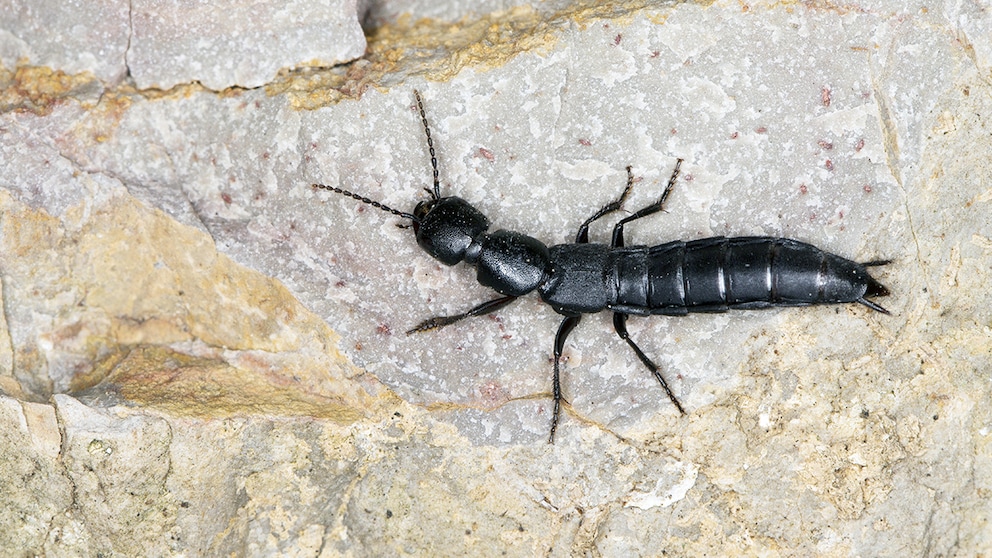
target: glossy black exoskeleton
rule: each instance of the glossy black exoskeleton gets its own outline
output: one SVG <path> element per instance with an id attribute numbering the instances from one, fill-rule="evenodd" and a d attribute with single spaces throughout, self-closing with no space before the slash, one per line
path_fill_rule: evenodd
<path id="1" fill-rule="evenodd" d="M 888 264 L 886 260 L 858 263 L 795 240 L 775 237 L 714 237 L 691 241 L 676 241 L 653 246 L 624 246 L 624 224 L 661 211 L 677 180 L 682 162 L 679 158 L 659 200 L 620 220 L 614 227 L 610 245 L 588 242 L 588 228 L 594 221 L 621 208 L 634 183 L 631 167 L 627 166 L 627 186 L 619 198 L 601 208 L 578 228 L 574 243 L 550 246 L 526 234 L 503 230 L 489 231 L 489 219 L 461 197 L 441 197 L 435 151 L 420 93 L 414 92 L 427 139 L 433 173 L 433 189 L 426 189 L 432 198 L 418 203 L 412 214 L 398 211 L 373 200 L 336 187 L 317 184 L 312 186 L 340 193 L 412 221 L 417 242 L 424 251 L 448 266 L 463 262 L 476 267 L 478 282 L 502 295 L 458 315 L 429 318 L 411 329 L 408 334 L 443 327 L 468 317 L 489 314 L 536 290 L 541 298 L 563 317 L 554 342 L 553 391 L 554 405 L 549 442 L 553 441 L 563 401 L 558 367 L 566 339 L 584 314 L 612 310 L 615 330 L 658 381 L 680 413 L 686 412 L 653 361 L 633 342 L 626 329 L 627 316 L 667 315 L 674 316 L 695 312 L 724 312 L 728 310 L 857 302 L 879 312 L 889 313 L 869 298 L 889 295 L 889 291 L 868 273 L 867 267 Z"/>

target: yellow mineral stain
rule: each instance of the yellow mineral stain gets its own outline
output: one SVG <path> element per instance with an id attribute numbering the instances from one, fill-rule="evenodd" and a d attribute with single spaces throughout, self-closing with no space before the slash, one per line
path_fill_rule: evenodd
<path id="1" fill-rule="evenodd" d="M 131 337 L 150 338 L 148 334 L 163 334 L 168 342 L 196 339 L 209 345 L 238 350 L 261 350 L 274 352 L 297 350 L 305 340 L 291 324 L 317 328 L 322 322 L 312 315 L 299 315 L 298 302 L 281 284 L 260 274 L 250 272 L 216 251 L 211 239 L 201 231 L 181 225 L 157 210 L 149 210 L 131 198 L 121 197 L 88 216 L 74 240 L 74 249 L 66 255 L 74 283 L 85 285 L 83 305 L 102 309 L 117 320 L 117 331 Z"/>
<path id="2" fill-rule="evenodd" d="M 415 73 L 433 81 L 448 81 L 467 67 L 482 72 L 502 66 L 520 54 L 527 52 L 543 55 L 551 51 L 562 35 L 573 24 L 582 28 L 602 20 L 609 20 L 614 24 L 622 24 L 644 10 L 650 10 L 656 3 L 646 1 L 626 3 L 621 7 L 587 0 L 576 2 L 561 10 L 553 12 L 540 11 L 526 5 L 478 16 L 468 16 L 455 23 L 424 18 L 415 20 L 408 16 L 401 17 L 396 21 L 367 31 L 368 46 L 364 58 L 346 65 L 328 69 L 308 68 L 286 71 L 265 88 L 270 95 L 286 95 L 293 107 L 302 110 L 311 110 L 335 103 L 345 98 L 357 98 L 370 87 L 385 89 L 402 81 L 403 77 Z M 650 16 L 655 23 L 664 23 L 663 17 L 652 12 Z"/>
<path id="3" fill-rule="evenodd" d="M 80 358 L 69 388 L 74 392 L 100 385 L 136 404 L 160 408 L 171 413 L 213 417 L 255 413 L 312 416 L 347 424 L 386 404 L 392 395 L 385 389 L 381 397 L 370 396 L 358 381 L 362 375 L 337 349 L 338 335 L 322 320 L 310 312 L 277 280 L 243 267 L 218 252 L 209 236 L 123 194 L 97 207 L 87 203 L 67 210 L 61 219 L 21 203 L 5 191 L 0 191 L 0 247 L 7 276 L 5 295 L 67 301 L 66 311 L 55 317 L 48 331 L 39 335 L 36 343 L 20 343 L 14 350 L 18 368 L 42 378 L 46 353 L 74 354 Z M 24 391 L 11 384 L 11 377 L 0 388 L 10 394 Z M 31 391 L 45 391 L 45 386 L 32 386 Z"/>
<path id="4" fill-rule="evenodd" d="M 10 396 L 22 401 L 28 400 L 29 398 L 28 394 L 26 394 L 13 376 L 5 375 L 0 375 L 0 393 Z"/>
<path id="5" fill-rule="evenodd" d="M 455 24 L 423 18 L 413 22 L 408 16 L 369 31 L 367 35 L 368 47 L 363 58 L 346 66 L 320 70 L 314 69 L 288 72 L 266 87 L 270 95 L 286 94 L 296 109 L 309 110 L 334 103 L 344 98 L 357 98 L 370 87 L 382 88 L 416 66 L 418 72 L 437 82 L 449 79 L 468 65 L 482 70 L 500 66 L 521 52 L 550 47 L 556 42 L 558 22 L 528 6 L 520 6 L 474 19 L 466 18 Z"/>
<path id="6" fill-rule="evenodd" d="M 222 359 L 191 356 L 162 347 L 141 347 L 131 351 L 112 368 L 105 378 L 103 386 L 118 393 L 131 404 L 158 409 L 173 415 L 203 418 L 218 418 L 253 415 L 304 416 L 330 420 L 339 424 L 350 424 L 366 416 L 366 409 L 344 398 L 312 393 L 298 385 L 286 384 L 257 370 L 235 367 Z M 291 378 L 299 371 L 281 370 L 279 374 Z"/>
<path id="7" fill-rule="evenodd" d="M 107 91 L 102 97 L 99 103 L 91 107 L 87 107 L 90 117 L 79 120 L 73 134 L 79 138 L 80 143 L 84 145 L 92 143 L 104 143 L 113 137 L 120 123 L 127 114 L 134 101 L 133 95 L 121 93 L 117 91 Z"/>
<path id="8" fill-rule="evenodd" d="M 96 78 L 89 72 L 70 74 L 46 67 L 32 66 L 20 66 L 12 71 L 0 66 L 0 112 L 23 110 L 42 115 L 48 115 L 56 105 L 74 96 L 72 95 L 85 86 L 93 85 L 98 86 Z"/>
<path id="9" fill-rule="evenodd" d="M 317 67 L 321 61 L 315 60 L 282 70 L 265 89 L 269 95 L 286 95 L 292 106 L 301 110 L 311 110 L 336 103 L 345 98 L 358 98 L 370 87 L 387 89 L 415 73 L 433 81 L 447 81 L 467 67 L 482 71 L 502 66 L 521 53 L 529 52 L 541 55 L 550 51 L 570 26 L 586 27 L 599 21 L 622 25 L 642 12 L 654 23 L 663 24 L 665 19 L 656 2 L 645 0 L 617 5 L 604 5 L 594 0 L 579 0 L 558 11 L 540 11 L 525 5 L 477 16 L 472 14 L 455 23 L 424 18 L 413 20 L 409 15 L 367 31 L 367 51 L 361 59 L 331 68 Z M 27 110 L 46 115 L 60 102 L 73 100 L 74 93 L 87 86 L 101 91 L 100 110 L 124 110 L 135 95 L 150 100 L 185 98 L 209 90 L 197 83 L 180 84 L 166 90 L 152 88 L 139 90 L 126 83 L 106 89 L 90 72 L 71 74 L 45 67 L 23 66 L 8 70 L 0 66 L 0 110 Z M 245 91 L 241 86 L 213 92 L 220 97 L 237 97 Z M 92 137 L 99 143 L 111 136 L 94 131 Z M 699 4 L 708 6 L 713 0 L 702 0 Z M 110 115 L 105 122 L 117 120 Z"/>

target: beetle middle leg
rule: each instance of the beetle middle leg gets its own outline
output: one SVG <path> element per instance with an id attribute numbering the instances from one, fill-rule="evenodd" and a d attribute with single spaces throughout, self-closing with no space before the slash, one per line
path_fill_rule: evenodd
<path id="1" fill-rule="evenodd" d="M 566 339 L 579 322 L 580 315 L 566 316 L 562 322 L 555 339 L 553 389 L 554 406 L 551 431 L 548 443 L 552 443 L 559 419 L 561 403 L 563 399 L 560 384 L 560 359 Z M 614 313 L 614 327 L 619 336 L 631 346 L 641 361 L 652 373 L 680 412 L 686 413 L 655 364 L 648 358 L 629 336 L 626 329 L 626 314 Z M 624 224 L 661 210 L 676 181 L 683 159 L 679 158 L 663 194 L 658 201 L 621 220 L 614 228 L 612 248 L 623 247 L 623 237 L 622 230 Z M 583 223 L 577 231 L 575 244 L 588 244 L 588 230 L 591 224 L 602 217 L 620 209 L 629 195 L 634 181 L 631 165 L 626 168 L 628 177 L 625 189 L 617 199 L 605 205 Z"/>
<path id="2" fill-rule="evenodd" d="M 571 332 L 579 323 L 581 315 L 565 316 L 556 335 L 553 356 L 554 361 L 553 386 L 553 397 L 554 403 L 551 430 L 549 437 L 549 444 L 553 442 L 560 415 L 561 404 L 563 400 L 560 381 L 560 361 L 566 339 Z M 600 218 L 621 208 L 629 195 L 633 184 L 633 177 L 631 165 L 626 167 L 628 177 L 626 187 L 618 198 L 602 207 L 579 227 L 575 239 L 575 244 L 583 244 L 588 243 L 588 230 L 591 224 Z"/>

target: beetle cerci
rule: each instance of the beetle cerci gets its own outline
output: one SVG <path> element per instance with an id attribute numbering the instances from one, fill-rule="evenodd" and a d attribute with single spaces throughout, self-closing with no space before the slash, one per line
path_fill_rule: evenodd
<path id="1" fill-rule="evenodd" d="M 489 314 L 534 291 L 563 318 L 554 341 L 552 389 L 554 403 L 549 438 L 552 443 L 559 421 L 562 399 L 559 368 L 565 340 L 585 314 L 611 310 L 616 333 L 626 342 L 659 383 L 680 414 L 686 412 L 658 368 L 629 335 L 625 324 L 629 316 L 665 315 L 678 316 L 693 312 L 715 312 L 838 303 L 859 303 L 875 311 L 889 313 L 870 298 L 889 295 L 889 290 L 870 275 L 867 267 L 885 265 L 888 259 L 858 263 L 797 240 L 768 236 L 718 237 L 653 245 L 624 246 L 624 225 L 661 211 L 675 184 L 683 159 L 678 159 L 660 199 L 621 219 L 613 228 L 611 244 L 590 243 L 587 236 L 590 224 L 622 207 L 634 183 L 631 167 L 627 167 L 627 186 L 617 199 L 599 209 L 578 227 L 574 243 L 549 246 L 521 232 L 502 230 L 489 231 L 490 220 L 467 201 L 457 196 L 441 196 L 435 150 L 420 92 L 414 91 L 427 140 L 433 173 L 433 189 L 426 188 L 431 198 L 418 202 L 412 213 L 400 211 L 368 198 L 337 187 L 318 184 L 312 186 L 344 195 L 411 221 L 418 245 L 434 258 L 449 266 L 463 262 L 476 268 L 478 281 L 500 295 L 458 315 L 431 317 L 409 330 L 409 334 L 440 328 L 469 317 Z"/>

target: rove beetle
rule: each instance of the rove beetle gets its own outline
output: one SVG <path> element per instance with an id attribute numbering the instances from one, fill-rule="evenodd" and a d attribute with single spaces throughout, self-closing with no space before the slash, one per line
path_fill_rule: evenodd
<path id="1" fill-rule="evenodd" d="M 449 267 L 462 262 L 476 267 L 478 282 L 502 295 L 458 315 L 431 317 L 406 332 L 410 334 L 444 327 L 468 317 L 490 314 L 533 291 L 563 317 L 554 342 L 553 398 L 554 404 L 549 441 L 553 442 L 559 420 L 562 397 L 558 367 L 566 339 L 584 314 L 612 310 L 615 331 L 632 349 L 657 380 L 681 415 L 687 414 L 656 365 L 629 336 L 626 326 L 628 316 L 666 315 L 678 316 L 693 312 L 724 312 L 728 310 L 856 302 L 888 315 L 888 311 L 868 298 L 889 295 L 888 289 L 868 274 L 867 267 L 889 264 L 889 259 L 858 263 L 792 239 L 760 236 L 675 241 L 653 246 L 624 246 L 623 225 L 661 211 L 677 180 L 683 159 L 678 160 L 659 200 L 623 218 L 614 226 L 610 245 L 588 242 L 588 228 L 595 220 L 620 209 L 630 193 L 634 180 L 630 165 L 627 169 L 627 186 L 618 198 L 602 207 L 579 227 L 573 243 L 550 246 L 524 233 L 504 230 L 489 231 L 489 218 L 458 196 L 441 197 L 435 149 L 420 93 L 414 90 L 428 145 L 433 173 L 433 190 L 425 188 L 431 198 L 418 203 L 410 214 L 340 188 L 319 184 L 311 186 L 339 193 L 411 221 L 420 248 Z"/>

